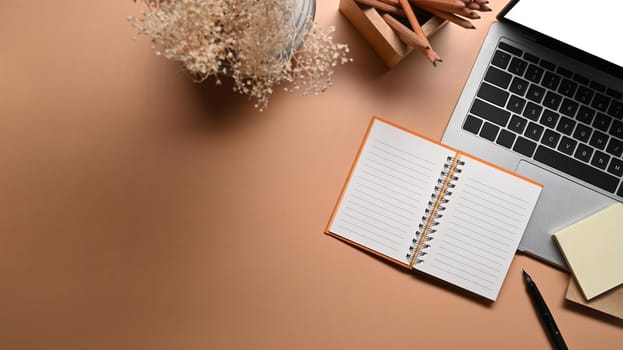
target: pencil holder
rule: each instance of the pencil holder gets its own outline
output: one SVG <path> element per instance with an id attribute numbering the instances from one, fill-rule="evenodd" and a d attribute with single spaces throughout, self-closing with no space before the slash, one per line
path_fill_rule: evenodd
<path id="1" fill-rule="evenodd" d="M 351 23 L 370 45 L 376 53 L 382 60 L 388 68 L 392 68 L 400 62 L 414 50 L 414 49 L 403 42 L 394 31 L 386 22 L 378 10 L 372 7 L 360 4 L 352 0 L 340 0 L 339 9 L 343 16 Z M 422 25 L 422 30 L 428 38 L 444 25 L 447 21 L 435 16 L 428 14 L 419 13 L 417 17 Z"/>

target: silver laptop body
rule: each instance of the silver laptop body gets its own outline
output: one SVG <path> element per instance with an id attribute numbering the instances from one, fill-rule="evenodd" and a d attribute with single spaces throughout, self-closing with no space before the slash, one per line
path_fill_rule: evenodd
<path id="1" fill-rule="evenodd" d="M 542 61 L 533 64 L 546 72 L 548 68 L 567 74 L 567 68 L 577 73 L 579 82 L 572 77 L 567 78 L 581 86 L 587 76 L 590 80 L 590 85 L 607 88 L 600 95 L 608 96 L 613 100 L 611 113 L 618 115 L 617 91 L 623 91 L 622 75 L 614 75 L 584 62 L 552 49 L 550 45 L 541 42 L 535 34 L 500 18 L 490 29 L 445 132 L 442 142 L 524 175 L 543 184 L 544 188 L 530 223 L 519 246 L 519 251 L 543 260 L 563 269 L 568 269 L 552 237 L 553 233 L 607 206 L 615 201 L 623 201 L 623 190 L 620 177 L 615 175 L 621 156 L 609 153 L 605 150 L 616 147 L 606 145 L 600 150 L 599 140 L 586 139 L 585 144 L 596 143 L 600 152 L 609 155 L 611 164 L 602 165 L 597 163 L 603 159 L 585 159 L 584 164 L 579 171 L 582 175 L 578 177 L 568 174 L 566 169 L 575 165 L 574 161 L 564 161 L 562 165 L 551 166 L 549 160 L 545 163 L 534 158 L 540 159 L 563 146 L 562 141 L 569 142 L 565 137 L 572 138 L 576 130 L 566 131 L 562 121 L 571 119 L 582 128 L 591 127 L 592 121 L 588 124 L 575 120 L 571 107 L 577 107 L 554 87 L 551 96 L 560 95 L 567 104 L 564 111 L 542 106 L 542 102 L 536 104 L 542 107 L 541 115 L 533 120 L 522 115 L 531 101 L 526 92 L 522 96 L 511 91 L 511 87 L 503 88 L 487 82 L 487 88 L 481 88 L 485 78 L 505 83 L 508 79 L 488 77 L 491 64 L 497 51 L 502 51 L 502 59 L 511 60 L 516 56 L 499 48 L 501 42 L 504 48 L 512 47 L 513 52 L 521 58 L 525 53 L 536 54 Z M 511 96 L 516 95 L 525 99 L 524 107 L 511 112 L 507 122 L 491 110 L 492 103 L 477 96 L 481 94 L 491 96 L 486 98 L 509 106 Z M 545 118 L 542 113 L 548 110 L 551 115 L 559 114 L 558 121 L 549 120 L 548 126 L 531 125 L 537 129 L 527 138 L 527 130 L 515 129 L 520 123 L 512 124 L 513 131 L 509 130 L 514 117 L 536 125 Z M 606 177 L 608 184 L 594 185 L 584 179 L 593 179 L 593 171 L 603 172 L 618 179 L 615 186 L 613 178 Z M 622 135 L 612 136 L 609 129 L 619 125 L 614 117 L 607 128 L 602 125 L 603 133 L 615 139 L 614 144 Z M 525 144 L 531 147 L 530 141 L 536 144 L 534 153 L 528 157 L 513 149 L 522 149 L 524 153 L 531 153 L 522 148 Z M 543 146 L 539 139 L 544 139 L 549 134 L 550 146 Z M 525 73 L 511 74 L 512 79 L 516 76 L 528 81 Z M 531 98 L 538 100 L 539 93 L 532 92 Z M 591 101 L 585 100 L 587 107 L 591 107 Z M 568 158 L 577 160 L 572 152 Z M 596 99 L 594 105 L 603 108 Z M 597 114 L 607 114 L 608 108 L 602 112 Z M 541 95 L 550 91 L 546 88 Z M 555 134 L 561 135 L 557 141 Z M 579 154 L 580 148 L 573 151 Z M 508 95 L 506 102 L 501 101 Z M 579 140 L 576 147 L 583 143 Z M 542 62 L 547 68 L 541 67 Z M 471 115 L 470 122 L 466 119 Z"/>

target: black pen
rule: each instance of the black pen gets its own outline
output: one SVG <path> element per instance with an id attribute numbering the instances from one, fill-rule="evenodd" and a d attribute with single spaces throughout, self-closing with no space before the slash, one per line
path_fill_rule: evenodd
<path id="1" fill-rule="evenodd" d="M 556 350 L 566 350 L 568 349 L 556 324 L 553 317 L 546 304 L 536 285 L 526 271 L 522 269 L 525 285 L 533 304 L 542 323 L 553 345 Z"/>

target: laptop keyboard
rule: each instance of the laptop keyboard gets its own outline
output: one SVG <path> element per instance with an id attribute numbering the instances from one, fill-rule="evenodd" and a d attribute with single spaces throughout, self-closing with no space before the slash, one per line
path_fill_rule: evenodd
<path id="1" fill-rule="evenodd" d="M 467 131 L 559 170 L 611 193 L 623 197 L 623 157 L 623 94 L 586 77 L 504 42 L 500 41 L 462 128 Z"/>

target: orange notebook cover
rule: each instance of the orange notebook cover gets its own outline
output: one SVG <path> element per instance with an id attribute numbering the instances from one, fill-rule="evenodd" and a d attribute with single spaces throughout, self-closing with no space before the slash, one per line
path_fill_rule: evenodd
<path id="1" fill-rule="evenodd" d="M 403 266 L 425 273 L 491 300 L 496 299 L 520 240 L 538 199 L 542 186 L 535 182 L 379 118 L 373 117 L 325 231 L 328 234 L 381 256 Z"/>

